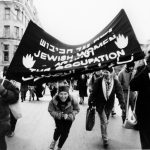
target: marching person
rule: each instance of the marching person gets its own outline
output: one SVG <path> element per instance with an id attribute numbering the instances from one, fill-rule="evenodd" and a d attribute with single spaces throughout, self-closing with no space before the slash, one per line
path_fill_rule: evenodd
<path id="1" fill-rule="evenodd" d="M 130 81 L 133 77 L 135 73 L 134 66 L 134 62 L 129 62 L 131 63 L 126 64 L 124 68 L 119 72 L 118 77 L 119 80 L 121 84 L 124 94 L 125 100 L 126 105 L 127 103 L 128 90 L 130 82 Z M 134 110 L 135 100 L 136 102 L 136 97 L 137 93 L 132 91 L 128 91 L 130 92 L 129 101 L 129 106 L 131 106 L 131 110 L 133 111 Z"/>
<path id="2" fill-rule="evenodd" d="M 22 102 L 26 100 L 26 96 L 28 89 L 28 85 L 24 82 L 22 82 L 20 88 L 21 98 Z"/>
<path id="3" fill-rule="evenodd" d="M 77 82 L 77 84 L 79 92 L 80 101 L 79 104 L 84 104 L 84 97 L 87 97 L 87 75 L 85 74 L 81 74 L 83 75 L 79 76 L 79 78 Z"/>
<path id="4" fill-rule="evenodd" d="M 58 146 L 57 150 L 61 150 L 61 149 L 65 142 L 67 138 L 70 131 L 70 129 L 77 113 L 79 113 L 79 107 L 77 102 L 69 93 L 69 86 L 67 85 L 61 85 L 59 86 L 58 87 L 58 91 L 57 93 L 50 102 L 49 105 L 48 110 L 50 114 L 54 119 L 56 127 L 54 132 L 53 139 L 51 143 L 49 148 L 50 150 L 54 150 L 57 140 L 58 142 Z"/>
<path id="5" fill-rule="evenodd" d="M 15 135 L 15 131 L 14 133 L 16 127 L 17 121 L 17 120 L 11 111 L 11 108 L 10 111 L 10 128 L 7 134 L 7 137 L 12 137 Z M 14 88 L 16 88 L 16 93 L 18 90 L 18 95 L 19 93 L 19 89 L 16 83 L 16 81 L 12 80 L 9 81 L 13 84 Z M 4 66 L 3 71 L 3 77 L 5 78 L 8 68 L 8 66 Z"/>
<path id="6" fill-rule="evenodd" d="M 10 112 L 9 105 L 12 104 L 16 103 L 19 99 L 19 90 L 15 87 L 14 86 L 11 82 L 6 79 L 0 79 L 0 150 L 7 150 L 7 145 L 5 139 L 5 137 L 10 129 L 11 125 L 10 124 Z M 5 80 L 4 81 L 4 82 L 2 81 Z M 3 82 L 3 84 L 1 83 Z"/>
<path id="7" fill-rule="evenodd" d="M 134 77 L 131 81 L 130 83 L 130 87 L 132 91 L 138 91 L 138 95 L 136 105 L 136 113 L 138 125 L 138 129 L 140 134 L 140 138 L 141 144 L 142 149 L 150 149 L 150 122 L 148 118 L 148 117 L 150 113 L 149 101 L 150 95 L 150 54 L 147 58 L 147 66 L 146 64 L 138 67 L 137 70 L 137 72 Z"/>
<path id="8" fill-rule="evenodd" d="M 34 89 L 36 97 L 37 97 L 37 101 L 41 100 L 39 98 L 43 97 L 43 93 L 44 89 L 43 84 L 39 82 L 37 82 L 33 85 L 35 86 Z"/>
<path id="9" fill-rule="evenodd" d="M 35 87 L 33 86 L 28 86 L 29 94 L 29 101 L 33 100 L 34 102 L 35 92 Z"/>
<path id="10" fill-rule="evenodd" d="M 91 93 L 94 83 L 96 80 L 98 78 L 102 77 L 102 70 L 98 70 L 100 71 L 94 71 L 96 72 L 92 73 L 88 81 L 88 85 L 87 83 L 89 89 L 89 93 Z"/>
<path id="11" fill-rule="evenodd" d="M 103 70 L 103 77 L 96 80 L 93 86 L 93 89 L 89 97 L 89 107 L 96 106 L 96 109 L 99 115 L 101 124 L 101 133 L 104 147 L 107 147 L 108 145 L 108 136 L 107 129 L 109 117 L 113 107 L 114 106 L 115 96 L 117 97 L 121 106 L 122 111 L 123 115 L 122 117 L 125 118 L 125 105 L 123 92 L 120 83 L 117 79 L 113 77 L 113 68 L 105 68 L 107 69 Z"/>
<path id="12" fill-rule="evenodd" d="M 55 82 L 50 83 L 50 82 L 47 84 L 50 91 L 50 94 L 52 98 L 54 97 L 57 92 L 57 83 Z"/>

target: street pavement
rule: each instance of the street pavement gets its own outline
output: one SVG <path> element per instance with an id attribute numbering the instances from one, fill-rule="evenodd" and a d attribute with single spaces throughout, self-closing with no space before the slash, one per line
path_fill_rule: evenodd
<path id="1" fill-rule="evenodd" d="M 7 142 L 8 150 L 48 150 L 49 145 L 52 139 L 55 126 L 53 119 L 48 112 L 48 105 L 51 98 L 48 89 L 46 89 L 46 93 L 43 98 L 40 99 L 40 101 L 34 101 L 28 102 L 28 95 L 26 101 L 21 103 L 22 112 L 23 116 L 22 118 L 18 120 L 15 131 L 15 136 L 11 138 L 6 137 Z M 71 128 L 69 136 L 62 149 L 63 150 L 104 150 L 103 145 L 101 137 L 100 126 L 100 121 L 96 112 L 96 120 L 95 125 L 92 131 L 85 131 L 85 122 L 86 110 L 88 106 L 87 103 L 87 97 L 84 104 L 80 106 L 80 111 L 78 115 L 77 113 L 76 119 L 73 124 Z M 122 126 L 121 112 L 117 102 L 116 101 L 115 107 L 117 115 L 113 117 L 110 117 L 109 126 L 108 124 L 109 143 L 108 150 L 119 150 L 123 149 L 130 150 L 136 150 L 141 149 L 140 140 L 138 131 L 124 128 Z M 79 102 L 78 92 L 74 90 L 73 94 Z"/>

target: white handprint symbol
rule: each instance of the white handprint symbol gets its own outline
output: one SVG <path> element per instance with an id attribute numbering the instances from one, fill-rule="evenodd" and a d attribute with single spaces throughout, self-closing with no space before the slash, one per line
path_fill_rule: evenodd
<path id="1" fill-rule="evenodd" d="M 23 55 L 23 64 L 26 68 L 30 68 L 29 69 L 33 67 L 35 63 L 35 60 L 33 60 L 33 56 L 30 55 L 32 54 L 27 54 L 25 58 Z"/>
<path id="2" fill-rule="evenodd" d="M 128 37 L 124 37 L 124 36 L 119 34 L 117 37 L 117 41 L 115 41 L 115 43 L 119 49 L 121 49 L 125 48 L 128 44 Z"/>

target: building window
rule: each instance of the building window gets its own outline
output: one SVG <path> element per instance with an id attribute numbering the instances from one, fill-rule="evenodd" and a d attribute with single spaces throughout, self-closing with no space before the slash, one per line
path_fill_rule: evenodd
<path id="1" fill-rule="evenodd" d="M 15 9 L 15 20 L 20 20 L 20 11 L 17 7 L 17 9 Z"/>
<path id="2" fill-rule="evenodd" d="M 21 31 L 21 36 L 23 36 L 24 32 L 22 28 Z"/>
<path id="3" fill-rule="evenodd" d="M 15 34 L 15 37 L 18 38 L 19 38 L 19 27 L 15 26 L 14 28 L 15 32 L 14 30 Z"/>
<path id="4" fill-rule="evenodd" d="M 9 45 L 8 44 L 4 44 L 3 56 L 3 60 L 4 62 L 8 62 L 9 60 Z"/>
<path id="5" fill-rule="evenodd" d="M 25 15 L 25 26 L 27 26 L 27 17 Z"/>
<path id="6" fill-rule="evenodd" d="M 22 22 L 24 22 L 24 12 L 22 10 L 22 17 L 21 15 L 22 19 Z"/>
<path id="7" fill-rule="evenodd" d="M 4 37 L 9 37 L 10 35 L 10 26 L 6 25 L 4 27 Z"/>
<path id="8" fill-rule="evenodd" d="M 10 19 L 10 8 L 5 8 L 5 19 L 8 20 Z"/>

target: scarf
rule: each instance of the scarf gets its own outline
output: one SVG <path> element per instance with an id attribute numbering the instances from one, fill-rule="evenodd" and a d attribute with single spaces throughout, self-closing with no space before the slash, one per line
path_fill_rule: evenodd
<path id="1" fill-rule="evenodd" d="M 103 91 L 105 99 L 108 100 L 113 88 L 114 84 L 114 79 L 113 78 L 107 79 L 103 78 L 102 83 Z"/>

